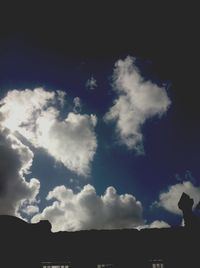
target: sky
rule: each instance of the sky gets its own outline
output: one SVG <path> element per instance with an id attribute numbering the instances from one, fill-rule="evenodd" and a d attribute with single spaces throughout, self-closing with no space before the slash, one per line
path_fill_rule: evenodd
<path id="1" fill-rule="evenodd" d="M 22 23 L 14 24 L 15 19 L 1 31 L 0 43 L 0 213 L 16 216 L 33 223 L 46 219 L 52 224 L 52 231 L 73 231 L 85 229 L 146 228 L 176 226 L 182 224 L 182 216 L 177 204 L 182 192 L 188 193 L 194 200 L 194 207 L 200 201 L 199 160 L 200 156 L 199 121 L 198 75 L 196 66 L 197 56 L 195 27 L 184 18 L 175 24 L 161 13 L 157 13 L 153 20 L 148 21 L 149 15 L 144 23 L 134 24 L 129 13 L 121 21 L 119 16 L 96 19 L 94 15 L 87 20 L 82 20 L 85 16 L 80 16 L 81 23 L 74 23 L 74 18 L 53 21 L 50 13 L 47 21 L 41 16 L 37 21 L 22 17 Z"/>

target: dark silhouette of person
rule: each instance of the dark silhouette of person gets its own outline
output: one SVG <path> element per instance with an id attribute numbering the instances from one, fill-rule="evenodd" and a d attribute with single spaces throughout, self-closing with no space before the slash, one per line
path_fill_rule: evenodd
<path id="1" fill-rule="evenodd" d="M 200 218 L 198 217 L 194 214 L 192 209 L 194 204 L 194 201 L 190 196 L 183 192 L 183 193 L 178 203 L 178 206 L 180 210 L 182 210 L 184 222 L 185 227 L 188 228 L 200 228 Z M 196 208 L 199 209 L 200 205 L 198 204 Z"/>

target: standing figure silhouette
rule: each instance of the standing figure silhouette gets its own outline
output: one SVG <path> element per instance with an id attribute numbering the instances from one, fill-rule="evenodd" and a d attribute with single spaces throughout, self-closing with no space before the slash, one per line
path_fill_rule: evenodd
<path id="1" fill-rule="evenodd" d="M 180 210 L 182 210 L 184 222 L 185 227 L 190 228 L 200 228 L 200 218 L 195 215 L 194 214 L 192 209 L 194 202 L 194 201 L 190 196 L 183 192 L 183 193 L 178 203 L 178 206 Z"/>

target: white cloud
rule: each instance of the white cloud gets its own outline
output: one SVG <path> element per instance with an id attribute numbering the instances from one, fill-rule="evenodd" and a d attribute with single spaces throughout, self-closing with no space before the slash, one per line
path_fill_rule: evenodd
<path id="1" fill-rule="evenodd" d="M 33 157 L 33 153 L 28 147 L 24 145 L 15 137 L 11 134 L 8 130 L 0 128 L 0 214 L 4 214 L 20 216 L 20 210 L 26 202 L 27 205 L 32 205 L 36 202 L 36 198 L 39 192 L 40 187 L 40 183 L 37 179 L 33 178 L 29 181 L 26 181 L 25 176 L 32 164 Z"/>
<path id="2" fill-rule="evenodd" d="M 15 90 L 9 91 L 5 98 L 0 101 L 0 116 L 2 125 L 8 128 L 14 133 L 17 131 L 36 147 L 44 148 L 47 152 L 57 160 L 62 162 L 68 169 L 82 175 L 88 175 L 90 171 L 90 164 L 93 159 L 97 146 L 97 142 L 95 132 L 94 130 L 97 120 L 95 115 L 83 115 L 71 112 L 63 119 L 60 118 L 60 112 L 57 107 L 58 101 L 62 106 L 64 102 L 65 93 L 61 91 L 49 92 L 40 87 L 33 90 L 28 89 L 22 90 Z"/>
<path id="3" fill-rule="evenodd" d="M 171 102 L 170 101 L 167 95 L 165 88 L 157 86 L 157 85 L 150 81 L 145 81 L 135 64 L 135 59 L 129 56 L 124 60 L 119 60 L 116 62 L 113 77 L 113 88 L 117 95 L 113 105 L 105 116 L 105 121 L 116 121 L 116 130 L 119 135 L 120 141 L 121 143 L 126 145 L 130 149 L 135 149 L 139 153 L 143 153 L 143 140 L 142 127 L 145 122 L 149 119 L 155 116 L 161 117 L 167 110 Z"/>
<path id="4" fill-rule="evenodd" d="M 94 90 L 97 86 L 97 80 L 92 76 L 87 80 L 86 84 L 86 88 L 90 90 Z"/>
<path id="5" fill-rule="evenodd" d="M 41 213 L 36 215 L 32 218 L 32 222 L 38 222 L 39 220 L 46 219 L 50 221 L 52 225 L 52 232 L 63 230 L 72 231 L 84 229 L 105 229 L 128 228 L 132 228 L 143 224 L 142 211 L 142 204 L 138 201 L 131 194 L 118 195 L 114 187 L 108 187 L 103 196 L 98 196 L 93 186 L 87 184 L 80 192 L 76 194 L 72 190 L 62 186 L 55 187 L 47 196 L 47 200 L 54 200 L 52 204 L 44 209 Z"/>
<path id="6" fill-rule="evenodd" d="M 170 226 L 167 222 L 160 220 L 162 221 L 157 220 L 149 224 L 144 225 L 137 227 L 138 230 L 150 228 L 150 229 L 153 228 L 169 228 Z"/>
<path id="7" fill-rule="evenodd" d="M 175 214 L 182 215 L 182 211 L 178 208 L 178 201 L 179 201 L 182 194 L 184 192 L 194 199 L 194 206 L 196 206 L 200 199 L 200 187 L 197 187 L 193 185 L 190 181 L 184 181 L 184 182 L 173 185 L 169 187 L 167 191 L 163 192 L 159 195 L 159 200 L 153 204 L 159 207 L 161 207 L 170 212 Z"/>

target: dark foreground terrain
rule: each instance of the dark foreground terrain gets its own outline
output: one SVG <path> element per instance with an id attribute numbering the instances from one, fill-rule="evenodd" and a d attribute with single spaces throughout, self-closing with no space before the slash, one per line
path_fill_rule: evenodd
<path id="1" fill-rule="evenodd" d="M 154 229 L 144 229 L 139 231 L 135 229 L 115 230 L 97 230 L 70 232 L 63 232 L 51 233 L 51 224 L 47 221 L 42 221 L 36 224 L 29 224 L 15 217 L 9 216 L 0 216 L 1 257 L 1 263 L 0 267 L 4 268 L 7 267 L 32 268 L 43 267 L 48 262 L 52 264 L 69 264 L 70 267 L 77 267 L 84 268 L 97 267 L 97 264 L 111 264 L 115 267 L 120 267 L 124 268 L 131 267 L 168 267 L 172 268 L 199 267 L 199 248 L 198 246 L 200 234 L 200 230 L 197 228 L 192 229 L 183 227 L 176 228 Z M 164 263 L 156 266 L 155 263 Z"/>

